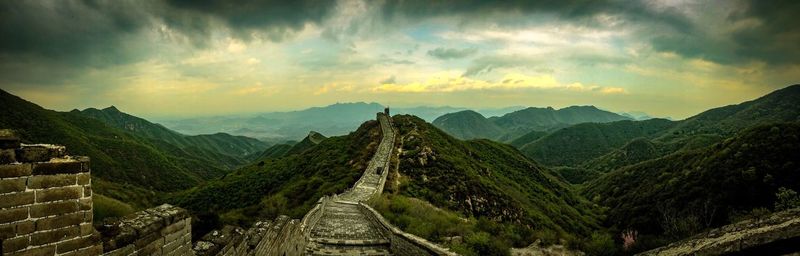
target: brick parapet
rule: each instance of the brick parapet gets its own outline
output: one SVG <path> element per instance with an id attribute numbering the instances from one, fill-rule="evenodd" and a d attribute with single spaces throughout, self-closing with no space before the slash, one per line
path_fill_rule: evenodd
<path id="1" fill-rule="evenodd" d="M 104 223 L 98 228 L 102 235 L 104 255 L 193 255 L 191 239 L 191 219 L 187 211 L 181 208 L 165 204 L 160 206 L 133 213 L 122 218 L 109 220 Z"/>
<path id="2" fill-rule="evenodd" d="M 0 246 L 2 255 L 99 255 L 102 251 L 99 235 L 92 226 L 93 210 L 89 157 L 76 157 L 66 155 L 66 149 L 62 146 L 45 144 L 23 145 L 9 130 L 0 130 Z"/>

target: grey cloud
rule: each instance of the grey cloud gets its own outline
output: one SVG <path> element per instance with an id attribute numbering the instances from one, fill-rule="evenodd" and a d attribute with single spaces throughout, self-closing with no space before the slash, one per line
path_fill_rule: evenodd
<path id="1" fill-rule="evenodd" d="M 447 0 L 441 1 L 408 0 L 404 1 L 386 1 L 382 7 L 383 17 L 390 21 L 403 18 L 414 20 L 440 16 L 460 16 L 463 22 L 474 20 L 480 21 L 482 17 L 494 14 L 500 17 L 516 13 L 529 14 L 533 13 L 552 14 L 562 19 L 582 22 L 587 25 L 591 25 L 591 18 L 598 14 L 604 14 L 621 15 L 634 22 L 652 22 L 665 24 L 678 31 L 687 32 L 694 29 L 694 25 L 690 22 L 679 12 L 673 9 L 654 10 L 648 7 L 645 1 L 591 0 L 539 1 L 518 0 L 502 1 L 467 0 Z"/>
<path id="2" fill-rule="evenodd" d="M 271 41 L 279 41 L 283 39 L 294 31 L 300 30 L 308 23 L 319 23 L 328 16 L 337 1 L 289 0 L 269 0 L 253 1 L 235 0 L 231 1 L 221 0 L 168 0 L 168 5 L 175 8 L 177 12 L 189 12 L 189 14 L 202 14 L 195 17 L 200 19 L 217 18 L 221 20 L 239 37 L 243 39 L 250 39 L 253 33 L 263 32 Z M 175 19 L 165 16 L 170 24 L 184 30 L 199 32 L 209 31 L 211 22 L 197 22 L 191 19 Z"/>
<path id="3" fill-rule="evenodd" d="M 288 0 L 248 1 L 187 1 L 171 0 L 167 2 L 156 0 L 124 1 L 75 0 L 58 1 L 0 1 L 0 74 L 3 82 L 28 82 L 31 78 L 43 84 L 59 84 L 91 68 L 99 69 L 138 62 L 159 53 L 148 34 L 159 30 L 161 24 L 166 24 L 169 29 L 188 39 L 192 47 L 204 47 L 209 45 L 212 30 L 221 24 L 236 37 L 245 40 L 251 39 L 254 34 L 264 36 L 266 40 L 279 41 L 299 30 L 307 23 L 318 23 L 325 18 L 335 1 Z M 58 69 L 58 75 L 49 75 L 48 69 Z M 38 77 L 43 79 L 24 77 Z"/>
<path id="4" fill-rule="evenodd" d="M 542 63 L 540 60 L 527 57 L 504 55 L 498 55 L 494 56 L 486 56 L 476 59 L 466 70 L 463 75 L 468 77 L 490 72 L 498 68 L 527 67 L 533 67 Z"/>
<path id="5" fill-rule="evenodd" d="M 448 48 L 444 48 L 440 47 L 435 49 L 427 51 L 427 54 L 432 57 L 444 60 L 453 59 L 458 59 L 467 57 L 473 55 L 478 52 L 477 48 L 466 48 L 462 49 Z"/>
<path id="6" fill-rule="evenodd" d="M 396 78 L 393 74 L 393 76 L 387 78 L 379 82 L 381 84 L 395 84 L 396 82 Z"/>
<path id="7" fill-rule="evenodd" d="M 796 64 L 800 56 L 800 26 L 797 27 L 796 14 L 800 12 L 800 2 L 791 0 L 767 1 L 752 0 L 747 3 L 743 12 L 734 13 L 728 17 L 729 23 L 749 19 L 755 19 L 759 21 L 759 25 L 739 29 L 727 34 L 717 35 L 710 33 L 685 33 L 655 36 L 651 41 L 654 48 L 659 51 L 673 52 L 686 57 L 702 58 L 711 61 L 723 64 L 733 64 L 750 61 L 762 61 L 771 65 Z"/>

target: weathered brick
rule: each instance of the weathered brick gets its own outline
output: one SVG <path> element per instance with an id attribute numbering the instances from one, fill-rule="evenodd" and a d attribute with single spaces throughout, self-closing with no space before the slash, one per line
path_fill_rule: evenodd
<path id="1" fill-rule="evenodd" d="M 0 165 L 0 178 L 19 177 L 26 176 L 30 176 L 32 172 L 32 165 L 29 163 L 25 163 L 21 164 L 16 164 Z"/>
<path id="2" fill-rule="evenodd" d="M 17 251 L 22 249 L 27 248 L 30 243 L 30 237 L 28 236 L 19 236 L 21 237 L 17 237 L 4 240 L 2 242 L 3 255 L 7 254 L 8 253 Z"/>
<path id="3" fill-rule="evenodd" d="M 45 162 L 50 161 L 51 158 L 56 158 L 64 156 L 65 152 L 66 152 L 65 147 L 61 146 L 51 145 L 24 145 L 20 148 L 16 149 L 16 157 L 19 162 Z"/>
<path id="4" fill-rule="evenodd" d="M 36 202 L 47 202 L 60 200 L 77 199 L 82 196 L 82 188 L 76 186 L 74 187 L 69 187 L 53 188 L 35 191 L 36 193 Z"/>
<path id="5" fill-rule="evenodd" d="M 142 247 L 138 247 L 139 241 L 137 241 L 137 250 L 138 254 L 143 255 L 161 255 L 162 251 L 161 250 L 164 245 L 164 240 L 162 237 L 158 236 L 158 238 L 152 241 L 148 244 Z"/>
<path id="6" fill-rule="evenodd" d="M 99 232 L 88 236 L 79 237 L 74 239 L 62 241 L 57 244 L 57 253 L 61 254 L 64 253 L 73 251 L 89 247 L 99 244 L 100 240 Z"/>
<path id="7" fill-rule="evenodd" d="M 177 241 L 175 241 L 169 242 L 162 247 L 162 252 L 163 254 L 167 254 L 172 252 L 179 248 L 179 247 L 184 244 L 179 240 Z"/>
<path id="8" fill-rule="evenodd" d="M 35 226 L 33 221 L 29 220 L 27 221 L 19 222 L 16 226 L 16 233 L 19 237 L 19 235 L 24 235 L 32 233 L 35 229 L 34 228 Z"/>
<path id="9" fill-rule="evenodd" d="M 38 232 L 31 235 L 31 245 L 40 245 L 52 243 L 63 240 L 70 239 L 76 237 L 79 233 L 79 229 L 70 227 L 71 228 L 63 228 L 61 229 L 42 232 Z"/>
<path id="10" fill-rule="evenodd" d="M 34 192 L 20 192 L 18 193 L 12 193 L 8 194 L 0 195 L 0 208 L 8 208 L 16 206 L 20 206 L 34 203 Z"/>
<path id="11" fill-rule="evenodd" d="M 91 234 L 95 232 L 95 230 L 92 224 L 93 223 L 83 223 L 81 224 L 80 225 L 80 236 L 85 236 Z"/>
<path id="12" fill-rule="evenodd" d="M 15 237 L 16 235 L 16 225 L 14 224 L 0 224 L 0 240 L 6 239 L 8 238 Z"/>
<path id="13" fill-rule="evenodd" d="M 129 245 L 124 247 L 108 252 L 105 253 L 104 256 L 125 256 L 132 255 L 135 251 L 134 245 Z"/>
<path id="14" fill-rule="evenodd" d="M 29 218 L 28 217 L 28 208 L 26 207 L 21 207 L 23 208 L 1 209 L 0 210 L 0 223 L 7 223 L 25 219 Z"/>
<path id="15" fill-rule="evenodd" d="M 139 250 L 140 250 L 153 242 L 160 239 L 163 240 L 163 237 L 158 233 L 151 233 L 147 234 L 139 234 L 141 235 L 134 243 L 138 251 Z"/>
<path id="16" fill-rule="evenodd" d="M 15 150 L 13 149 L 0 149 L 0 164 L 7 164 L 17 162 L 15 155 Z"/>
<path id="17" fill-rule="evenodd" d="M 181 220 L 167 226 L 160 230 L 161 234 L 164 235 L 171 234 L 182 230 L 185 226 L 187 222 L 186 220 Z"/>
<path id="18" fill-rule="evenodd" d="M 82 212 L 75 213 L 46 218 L 36 220 L 36 230 L 39 231 L 51 230 L 60 228 L 70 226 L 78 225 L 83 222 L 84 216 Z"/>
<path id="19" fill-rule="evenodd" d="M 91 175 L 88 173 L 79 173 L 81 174 L 77 174 L 77 181 L 78 185 L 89 185 L 91 181 Z"/>
<path id="20" fill-rule="evenodd" d="M 12 253 L 5 255 L 6 256 L 50 256 L 55 254 L 55 247 L 56 246 L 52 245 L 51 246 L 39 247 L 40 248 L 29 249 Z"/>
<path id="21" fill-rule="evenodd" d="M 36 218 L 68 213 L 77 212 L 79 209 L 78 200 L 68 200 L 70 201 L 53 202 L 49 203 L 37 204 L 30 206 L 30 213 L 31 217 Z"/>
<path id="22" fill-rule="evenodd" d="M 93 202 L 92 203 L 92 198 L 88 197 L 90 198 L 82 198 L 78 200 L 80 210 L 92 210 Z"/>
<path id="23" fill-rule="evenodd" d="M 45 188 L 60 187 L 72 185 L 76 185 L 77 176 L 74 174 L 59 174 L 57 175 L 41 175 L 33 176 L 29 178 L 28 187 L 32 189 L 40 189 Z"/>
<path id="24" fill-rule="evenodd" d="M 101 255 L 103 252 L 103 247 L 99 244 L 93 246 L 64 254 L 59 255 L 62 256 L 90 256 Z"/>
<path id="25" fill-rule="evenodd" d="M 93 222 L 93 212 L 91 211 L 84 211 L 84 221 L 87 222 Z"/>
<path id="26" fill-rule="evenodd" d="M 15 192 L 20 192 L 25 190 L 26 188 L 26 184 L 27 178 L 11 178 L 13 179 L 8 179 L 0 180 L 0 194 L 4 193 Z"/>
<path id="27" fill-rule="evenodd" d="M 32 171 L 32 175 L 42 175 L 65 174 L 72 174 L 84 172 L 81 162 L 72 160 L 66 161 L 54 161 L 41 163 L 37 163 L 33 164 Z"/>
<path id="28" fill-rule="evenodd" d="M 92 196 L 92 190 L 91 186 L 84 186 L 83 189 L 83 197 L 88 197 Z"/>
<path id="29" fill-rule="evenodd" d="M 165 238 L 165 242 L 168 243 L 178 240 L 184 235 L 182 232 L 176 232 L 174 233 L 165 234 L 164 236 Z"/>

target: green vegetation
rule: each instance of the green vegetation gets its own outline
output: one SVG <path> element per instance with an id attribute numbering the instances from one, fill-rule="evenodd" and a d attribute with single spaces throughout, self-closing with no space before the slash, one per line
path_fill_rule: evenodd
<path id="1" fill-rule="evenodd" d="M 244 167 L 194 188 L 173 195 L 169 200 L 177 205 L 186 208 L 199 215 L 218 215 L 222 223 L 246 225 L 258 217 L 273 218 L 281 214 L 300 219 L 320 197 L 342 192 L 356 182 L 374 152 L 380 138 L 377 120 L 364 123 L 356 131 L 344 136 L 332 137 L 322 140 L 317 144 L 299 153 L 287 155 L 276 159 L 266 159 L 261 162 Z"/>
<path id="2" fill-rule="evenodd" d="M 195 156 L 201 156 L 206 159 L 213 159 L 220 167 L 227 168 L 232 168 L 238 165 L 247 163 L 247 155 L 263 151 L 269 146 L 265 143 L 255 139 L 242 136 L 235 136 L 223 133 L 190 136 L 184 135 L 168 129 L 159 124 L 152 123 L 144 119 L 124 113 L 112 106 L 101 110 L 93 108 L 86 109 L 82 111 L 72 111 L 101 121 L 109 125 L 123 130 L 138 136 L 162 141 L 173 145 Z"/>
<path id="3" fill-rule="evenodd" d="M 607 123 L 587 123 L 579 124 L 558 130 L 520 148 L 525 155 L 543 164 L 553 166 L 575 166 L 608 153 L 623 146 L 632 140 L 640 137 L 651 138 L 656 136 L 673 126 L 675 122 L 663 119 L 652 119 L 644 121 L 622 121 Z"/>
<path id="4" fill-rule="evenodd" d="M 446 114 L 433 121 L 433 125 L 453 136 L 462 139 L 470 139 L 483 138 L 506 142 L 515 141 L 515 144 L 524 145 L 539 138 L 530 132 L 545 132 L 575 124 L 589 122 L 596 122 L 600 123 L 631 119 L 620 115 L 598 109 L 593 106 L 572 106 L 557 110 L 550 108 L 535 108 L 531 107 L 509 113 L 499 117 L 486 118 L 477 112 L 469 110 Z"/>
<path id="5" fill-rule="evenodd" d="M 327 138 L 318 132 L 311 131 L 303 140 L 295 144 L 284 153 L 284 155 L 298 154 L 304 152 L 309 149 L 315 146 Z"/>
<path id="6" fill-rule="evenodd" d="M 472 110 L 465 110 L 458 112 L 445 114 L 435 119 L 432 123 L 436 127 L 445 131 L 449 134 L 457 138 L 464 139 L 469 139 L 484 138 L 495 139 L 504 134 L 504 130 L 491 122 L 482 115 Z"/>
<path id="7" fill-rule="evenodd" d="M 121 217 L 134 212 L 135 211 L 133 207 L 127 204 L 115 199 L 104 196 L 100 194 L 95 193 L 93 196 L 93 208 L 94 218 L 93 218 L 96 223 L 100 223 L 104 219 L 110 217 Z"/>
<path id="8" fill-rule="evenodd" d="M 146 206 L 157 200 L 161 193 L 151 195 L 152 191 L 175 191 L 189 188 L 209 179 L 223 175 L 224 171 L 213 161 L 193 154 L 164 141 L 140 137 L 108 125 L 100 121 L 75 112 L 59 112 L 47 110 L 4 91 L 0 90 L 0 127 L 13 129 L 24 143 L 48 143 L 66 145 L 69 154 L 90 156 L 91 160 L 93 181 L 102 185 L 96 186 L 96 192 L 138 206 Z"/>
<path id="9" fill-rule="evenodd" d="M 682 238 L 706 228 L 724 225 L 765 208 L 783 209 L 794 203 L 790 190 L 800 189 L 800 175 L 797 171 L 797 161 L 800 157 L 800 122 L 755 126 L 719 143 L 702 149 L 680 152 L 613 171 L 594 181 L 588 183 L 583 193 L 594 201 L 609 208 L 607 224 L 614 229 L 634 229 L 644 235 L 672 239 Z"/>
<path id="10" fill-rule="evenodd" d="M 472 219 L 485 219 L 498 225 L 513 224 L 514 231 L 509 233 L 521 234 L 541 232 L 554 234 L 555 237 L 565 238 L 587 236 L 599 228 L 598 215 L 589 203 L 576 194 L 557 175 L 522 156 L 516 149 L 510 146 L 486 140 L 459 141 L 420 119 L 412 116 L 399 115 L 392 118 L 398 130 L 398 147 L 403 148 L 399 160 L 399 171 L 390 174 L 385 193 L 393 195 L 403 205 L 402 197 L 408 197 L 423 200 L 438 208 Z M 525 235 L 509 239 L 506 245 L 525 246 L 534 241 Z M 428 236 L 435 241 L 443 240 L 442 235 L 416 230 L 424 236 Z M 403 224 L 411 228 L 413 234 L 416 223 Z M 418 219 L 412 216 L 402 217 L 407 220 Z M 481 231 L 472 229 L 473 234 Z"/>

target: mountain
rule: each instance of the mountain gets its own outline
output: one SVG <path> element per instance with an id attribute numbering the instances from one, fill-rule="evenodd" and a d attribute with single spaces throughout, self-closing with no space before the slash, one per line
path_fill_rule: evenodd
<path id="1" fill-rule="evenodd" d="M 507 142 L 514 141 L 532 131 L 549 131 L 575 124 L 589 122 L 596 122 L 600 123 L 630 119 L 614 113 L 601 110 L 593 106 L 572 106 L 556 110 L 550 107 L 546 108 L 535 108 L 531 107 L 511 112 L 501 116 L 494 116 L 488 119 L 474 111 L 462 111 L 444 115 L 433 121 L 434 125 L 454 136 L 461 139 L 484 138 Z M 516 144 L 527 144 L 522 141 L 517 141 Z"/>
<path id="2" fill-rule="evenodd" d="M 376 112 L 382 112 L 384 107 L 377 103 L 370 103 L 358 102 L 356 103 L 339 103 L 323 107 L 315 107 L 297 111 L 264 113 L 249 115 L 237 115 L 193 118 L 174 120 L 160 120 L 164 125 L 169 128 L 185 134 L 199 134 L 221 132 L 257 138 L 264 141 L 278 142 L 288 140 L 299 140 L 305 137 L 309 131 L 317 131 L 324 134 L 335 135 L 344 135 L 355 129 L 364 121 L 374 119 Z"/>
<path id="3" fill-rule="evenodd" d="M 517 111 L 499 117 L 489 118 L 497 125 L 511 131 L 530 131 L 534 130 L 539 131 L 547 131 L 575 124 L 589 122 L 600 123 L 624 120 L 630 119 L 611 112 L 598 109 L 593 106 L 572 106 L 556 110 L 550 107 L 546 108 L 534 108 L 532 107 Z"/>
<path id="4" fill-rule="evenodd" d="M 496 239 L 518 245 L 538 232 L 549 233 L 559 237 L 587 235 L 598 226 L 597 218 L 591 205 L 571 190 L 569 186 L 554 173 L 523 156 L 520 152 L 511 146 L 484 139 L 465 141 L 458 140 L 419 118 L 407 115 L 394 115 L 393 120 L 398 132 L 397 146 L 401 148 L 397 169 L 390 172 L 384 195 L 384 202 L 378 204 L 378 208 L 391 221 L 432 241 L 442 241 L 443 237 L 468 235 L 464 232 L 451 230 L 449 224 L 442 224 L 439 215 L 464 216 L 461 218 L 492 220 L 502 227 L 490 231 L 478 224 L 472 232 L 490 232 Z M 415 208 L 428 208 L 432 206 L 439 210 L 432 210 L 429 216 L 419 213 Z M 456 221 L 453 225 L 468 229 L 472 222 Z M 414 223 L 429 223 L 436 226 L 435 232 Z"/>
<path id="5" fill-rule="evenodd" d="M 603 155 L 623 146 L 631 140 L 642 137 L 651 138 L 661 134 L 676 124 L 672 121 L 661 119 L 652 119 L 644 121 L 632 121 L 628 120 L 608 123 L 583 123 L 558 130 L 525 145 L 519 148 L 525 155 L 543 164 L 553 166 L 576 166 L 587 161 Z"/>
<path id="6" fill-rule="evenodd" d="M 491 122 L 482 115 L 472 110 L 466 110 L 458 112 L 443 115 L 435 119 L 432 124 L 438 128 L 446 131 L 453 136 L 462 139 L 489 138 L 496 138 L 504 133 L 502 129 Z"/>
<path id="7" fill-rule="evenodd" d="M 553 132 L 521 147 L 521 151 L 531 158 L 547 165 L 566 165 L 576 167 L 583 164 L 590 168 L 599 168 L 603 171 L 612 170 L 641 160 L 650 159 L 678 151 L 702 148 L 717 143 L 743 129 L 755 125 L 776 122 L 788 122 L 800 120 L 800 106 L 795 102 L 800 102 L 800 85 L 792 85 L 751 101 L 709 110 L 681 121 L 671 121 L 663 119 L 653 119 L 642 121 L 624 121 L 605 124 L 581 124 Z M 651 152 L 634 152 L 635 148 L 619 148 L 638 138 L 646 138 L 655 148 L 655 152 L 645 147 L 640 148 Z M 636 155 L 636 158 L 626 159 L 621 154 Z"/>
<path id="8" fill-rule="evenodd" d="M 392 107 L 391 110 L 392 114 L 408 114 L 417 116 L 429 122 L 431 122 L 438 117 L 448 113 L 456 112 L 466 110 L 468 109 L 461 107 L 439 106 L 441 107 L 419 106 L 417 107 L 404 107 L 400 108 Z"/>
<path id="9" fill-rule="evenodd" d="M 608 225 L 621 229 L 636 229 L 640 234 L 678 238 L 683 237 L 699 231 L 703 228 L 721 226 L 755 213 L 773 209 L 780 188 L 800 191 L 800 174 L 797 161 L 800 156 L 800 122 L 760 125 L 742 131 L 721 142 L 705 148 L 679 152 L 619 169 L 588 183 L 583 192 L 587 197 L 608 208 Z"/>
<path id="10" fill-rule="evenodd" d="M 155 198 L 152 191 L 175 191 L 191 187 L 211 178 L 222 176 L 225 172 L 217 163 L 183 150 L 167 142 L 138 136 L 75 112 L 59 112 L 45 109 L 37 105 L 0 90 L 0 127 L 13 129 L 24 143 L 49 143 L 65 145 L 69 154 L 89 156 L 91 158 L 93 182 L 96 192 L 130 203 L 140 205 L 150 202 Z"/>
<path id="11" fill-rule="evenodd" d="M 716 108 L 706 111 L 682 121 L 675 127 L 666 133 L 660 140 L 670 140 L 679 139 L 688 136 L 700 134 L 713 134 L 727 136 L 734 134 L 743 129 L 754 125 L 778 122 L 795 121 L 800 120 L 800 105 L 796 104 L 800 101 L 800 84 L 796 84 L 773 92 L 754 100 L 734 105 Z"/>
<path id="12" fill-rule="evenodd" d="M 317 145 L 327 138 L 323 135 L 312 130 L 304 139 L 294 145 L 286 151 L 285 155 L 301 153 Z"/>
<path id="13" fill-rule="evenodd" d="M 87 116 L 104 122 L 107 124 L 129 132 L 142 137 L 160 140 L 170 143 L 180 148 L 208 158 L 213 159 L 227 167 L 231 167 L 246 163 L 246 156 L 257 152 L 261 152 L 269 146 L 267 143 L 255 139 L 242 136 L 234 136 L 224 133 L 220 133 L 201 135 L 187 136 L 171 130 L 159 124 L 152 123 L 144 119 L 124 113 L 112 106 L 101 110 L 90 108 L 77 112 Z"/>
<path id="14" fill-rule="evenodd" d="M 258 217 L 273 218 L 280 214 L 290 215 L 295 218 L 301 218 L 321 196 L 339 193 L 352 186 L 361 175 L 377 146 L 374 142 L 380 140 L 378 121 L 367 121 L 356 130 L 345 136 L 336 136 L 320 139 L 321 135 L 311 134 L 307 139 L 311 142 L 319 142 L 297 153 L 262 161 L 233 171 L 228 174 L 172 196 L 169 201 L 197 213 L 208 212 L 222 216 L 223 221 L 240 224 L 251 222 Z"/>
<path id="15" fill-rule="evenodd" d="M 583 165 L 586 169 L 602 172 L 608 172 L 620 167 L 634 164 L 662 156 L 664 153 L 659 150 L 658 146 L 648 139 L 641 137 L 628 141 L 625 145 L 606 154 L 591 160 Z"/>

